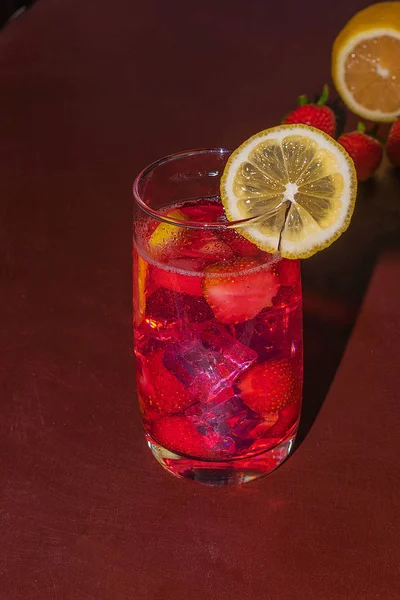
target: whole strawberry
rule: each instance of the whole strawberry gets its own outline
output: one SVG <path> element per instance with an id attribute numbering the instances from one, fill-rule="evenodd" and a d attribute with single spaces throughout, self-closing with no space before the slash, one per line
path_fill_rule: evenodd
<path id="1" fill-rule="evenodd" d="M 400 167 L 400 119 L 397 119 L 392 125 L 389 133 L 386 145 L 386 153 L 388 158 L 392 165 L 396 167 Z"/>
<path id="2" fill-rule="evenodd" d="M 354 161 L 358 181 L 364 181 L 368 179 L 375 173 L 381 162 L 383 154 L 383 147 L 380 141 L 365 131 L 365 124 L 359 123 L 356 131 L 344 134 L 339 137 L 337 141 L 342 145 Z"/>
<path id="3" fill-rule="evenodd" d="M 335 137 L 337 126 L 336 116 L 334 111 L 328 106 L 326 104 L 329 94 L 329 90 L 327 85 L 324 85 L 321 96 L 316 103 L 309 103 L 307 96 L 303 95 L 298 98 L 298 102 L 299 106 L 285 117 L 283 121 L 286 124 L 303 124 L 312 126 L 326 133 L 332 137 Z"/>

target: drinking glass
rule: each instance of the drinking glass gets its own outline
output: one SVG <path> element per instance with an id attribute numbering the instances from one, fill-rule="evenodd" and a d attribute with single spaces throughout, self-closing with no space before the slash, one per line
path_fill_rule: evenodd
<path id="1" fill-rule="evenodd" d="M 299 262 L 264 252 L 241 234 L 246 232 L 245 221 L 230 223 L 226 220 L 219 193 L 220 179 L 230 152 L 223 149 L 208 149 L 184 152 L 163 158 L 144 169 L 134 181 L 133 280 L 134 294 L 134 347 L 137 375 L 137 391 L 144 430 L 148 446 L 159 463 L 174 475 L 212 485 L 244 483 L 271 472 L 286 459 L 293 445 L 300 417 L 302 386 L 302 300 Z"/>

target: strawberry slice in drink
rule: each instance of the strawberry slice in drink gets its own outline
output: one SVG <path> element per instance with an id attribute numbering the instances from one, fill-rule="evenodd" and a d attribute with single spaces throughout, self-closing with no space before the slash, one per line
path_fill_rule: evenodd
<path id="1" fill-rule="evenodd" d="M 183 416 L 166 416 L 155 421 L 151 428 L 151 434 L 157 442 L 170 451 L 199 458 L 209 458 L 213 457 L 214 453 L 211 446 L 212 440 L 201 434 L 190 420 Z"/>
<path id="2" fill-rule="evenodd" d="M 160 349 L 142 358 L 141 363 L 141 372 L 138 373 L 138 391 L 140 395 L 143 406 L 164 414 L 171 414 L 181 412 L 195 402 L 195 398 L 191 395 L 187 389 L 163 364 L 163 357 L 164 351 Z"/>
<path id="3" fill-rule="evenodd" d="M 255 365 L 245 372 L 238 382 L 238 386 L 241 392 L 241 396 L 244 402 L 254 411 L 266 416 L 281 411 L 287 404 L 299 402 L 301 395 L 301 385 L 299 380 L 296 376 L 296 371 L 289 360 L 280 360 L 261 363 Z"/>
<path id="4" fill-rule="evenodd" d="M 267 432 L 268 437 L 276 437 L 281 438 L 286 436 L 295 424 L 299 418 L 300 414 L 300 401 L 288 404 L 280 411 L 278 420 Z"/>
<path id="5" fill-rule="evenodd" d="M 294 426 L 299 419 L 301 406 L 299 402 L 294 402 L 286 405 L 280 412 L 269 413 L 264 415 L 264 422 L 256 426 L 252 432 L 253 436 L 257 438 L 255 445 L 258 447 L 262 446 L 264 450 L 267 447 L 272 447 L 279 443 L 277 440 L 286 438 L 293 429 Z"/>
<path id="6" fill-rule="evenodd" d="M 215 316 L 222 324 L 236 324 L 253 318 L 264 308 L 272 305 L 272 301 L 279 288 L 279 280 L 275 273 L 261 260 L 240 257 L 234 259 L 214 264 L 206 269 L 203 285 L 204 296 L 211 307 Z"/>

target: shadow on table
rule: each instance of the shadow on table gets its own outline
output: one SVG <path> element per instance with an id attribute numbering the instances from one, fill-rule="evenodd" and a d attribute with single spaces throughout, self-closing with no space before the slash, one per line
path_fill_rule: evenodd
<path id="1" fill-rule="evenodd" d="M 356 209 L 351 226 L 345 236 L 330 248 L 303 263 L 304 327 L 304 400 L 296 447 L 303 442 L 315 421 L 324 402 L 341 361 L 357 318 L 376 263 L 382 253 L 388 250 L 400 248 L 400 196 L 399 191 L 400 171 L 393 171 L 385 178 L 389 188 L 383 189 L 374 180 L 360 186 Z"/>

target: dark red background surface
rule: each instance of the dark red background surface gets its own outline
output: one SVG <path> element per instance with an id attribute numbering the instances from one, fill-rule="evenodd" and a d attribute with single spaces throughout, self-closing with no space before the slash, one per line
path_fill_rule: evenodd
<path id="1" fill-rule="evenodd" d="M 400 598 L 398 575 L 399 386 L 400 350 L 399 280 L 400 188 L 397 175 L 384 164 L 373 182 L 362 186 L 351 229 L 330 249 L 304 263 L 306 370 L 305 403 L 298 448 L 289 461 L 271 476 L 242 488 L 212 489 L 173 479 L 156 464 L 144 444 L 135 398 L 131 332 L 131 185 L 134 175 L 149 162 L 165 154 L 193 147 L 236 146 L 254 132 L 278 123 L 300 92 L 314 93 L 328 78 L 332 40 L 349 17 L 368 2 L 337 3 L 280 1 L 133 2 L 129 0 L 43 0 L 0 33 L 0 138 L 1 156 L 0 239 L 0 340 L 1 344 L 0 407 L 0 600 L 214 600 L 298 600 L 367 600 Z M 348 340 L 372 272 L 373 281 L 352 334 Z"/>

